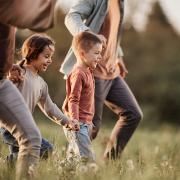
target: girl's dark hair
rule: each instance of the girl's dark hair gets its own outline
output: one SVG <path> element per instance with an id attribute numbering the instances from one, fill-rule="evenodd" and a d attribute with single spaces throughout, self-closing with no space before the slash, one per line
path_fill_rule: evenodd
<path id="1" fill-rule="evenodd" d="M 25 60 L 27 64 L 34 59 L 36 59 L 40 53 L 44 50 L 45 46 L 55 45 L 55 42 L 51 39 L 52 38 L 44 34 L 34 34 L 32 35 L 25 40 L 22 46 L 21 50 L 22 60 L 23 58 L 22 62 L 18 63 L 20 64 L 20 67 L 21 65 L 22 67 L 25 62 Z"/>

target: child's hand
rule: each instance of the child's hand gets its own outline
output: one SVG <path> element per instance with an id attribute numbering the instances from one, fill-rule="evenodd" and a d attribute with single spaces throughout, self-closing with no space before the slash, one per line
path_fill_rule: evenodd
<path id="1" fill-rule="evenodd" d="M 17 83 L 18 84 L 24 80 L 24 71 L 19 65 L 13 64 L 13 65 L 10 71 L 9 70 L 8 79 L 10 80 L 14 83 Z"/>
<path id="2" fill-rule="evenodd" d="M 69 122 L 66 127 L 68 130 L 79 131 L 80 128 L 78 120 L 74 119 L 73 120 L 71 119 L 70 118 Z"/>

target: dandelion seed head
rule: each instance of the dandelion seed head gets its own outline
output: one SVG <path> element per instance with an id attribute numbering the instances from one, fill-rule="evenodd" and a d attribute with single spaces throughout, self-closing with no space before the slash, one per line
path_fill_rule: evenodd
<path id="1" fill-rule="evenodd" d="M 128 161 L 126 162 L 128 170 L 132 171 L 133 170 L 135 169 L 134 164 L 132 159 L 128 159 L 130 160 L 126 160 Z"/>
<path id="2" fill-rule="evenodd" d="M 98 165 L 95 163 L 89 163 L 88 166 L 90 171 L 94 172 L 92 173 L 97 173 L 99 169 Z"/>

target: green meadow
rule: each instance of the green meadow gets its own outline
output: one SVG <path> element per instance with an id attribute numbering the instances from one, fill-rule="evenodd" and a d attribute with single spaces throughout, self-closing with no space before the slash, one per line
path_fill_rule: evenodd
<path id="1" fill-rule="evenodd" d="M 60 164 L 65 157 L 66 141 L 62 128 L 50 122 L 46 123 L 41 120 L 38 124 L 41 130 L 43 137 L 47 138 L 50 142 L 54 144 L 54 151 L 51 157 L 47 161 L 41 160 L 38 169 L 37 179 L 58 180 L 74 179 L 75 180 L 112 180 L 176 180 L 180 179 L 180 132 L 176 126 L 171 126 L 166 124 L 162 125 L 151 125 L 147 126 L 145 121 L 142 121 L 135 133 L 133 137 L 128 144 L 120 159 L 114 161 L 110 161 L 105 163 L 102 159 L 103 150 L 104 150 L 107 139 L 114 124 L 109 124 L 102 127 L 98 137 L 93 143 L 97 159 L 97 163 L 99 167 L 98 171 L 95 172 L 93 168 L 85 169 L 81 169 L 78 171 L 73 171 L 72 164 L 67 167 L 62 167 Z M 0 146 L 0 151 L 1 155 L 0 162 L 0 179 L 5 180 L 9 180 L 14 179 L 14 169 L 8 168 L 4 157 L 8 154 L 8 148 L 3 143 L 1 139 Z"/>

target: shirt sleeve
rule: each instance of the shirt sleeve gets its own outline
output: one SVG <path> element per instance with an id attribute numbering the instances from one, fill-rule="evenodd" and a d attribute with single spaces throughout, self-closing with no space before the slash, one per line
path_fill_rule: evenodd
<path id="1" fill-rule="evenodd" d="M 67 28 L 74 37 L 76 35 L 83 31 L 85 31 L 91 29 L 84 24 L 84 20 L 86 20 L 92 12 L 95 2 L 95 0 L 77 0 L 74 4 L 70 9 L 68 13 L 65 18 L 65 24 Z"/>
<path id="2" fill-rule="evenodd" d="M 9 24 L 21 28 L 28 28 L 35 31 L 44 31 L 52 27 L 54 22 L 54 10 L 56 2 L 56 0 L 38 0 L 34 1 L 24 0 L 0 0 L 0 22 L 5 24 Z"/>
<path id="3" fill-rule="evenodd" d="M 118 56 L 116 57 L 123 57 L 124 55 L 123 51 L 121 46 L 118 46 L 117 49 Z"/>
<path id="4" fill-rule="evenodd" d="M 59 109 L 55 103 L 53 103 L 49 95 L 48 88 L 47 84 L 44 82 L 45 83 L 42 91 L 42 95 L 38 104 L 38 105 L 44 114 L 49 117 L 49 118 L 55 122 L 60 125 L 65 125 L 67 124 L 69 119 L 68 118 L 68 117 L 64 115 L 60 109 Z"/>
<path id="5" fill-rule="evenodd" d="M 79 120 L 79 104 L 81 96 L 82 89 L 83 83 L 83 79 L 81 74 L 79 73 L 77 73 L 70 76 L 70 90 L 68 98 L 68 113 L 72 119 L 75 119 Z"/>

